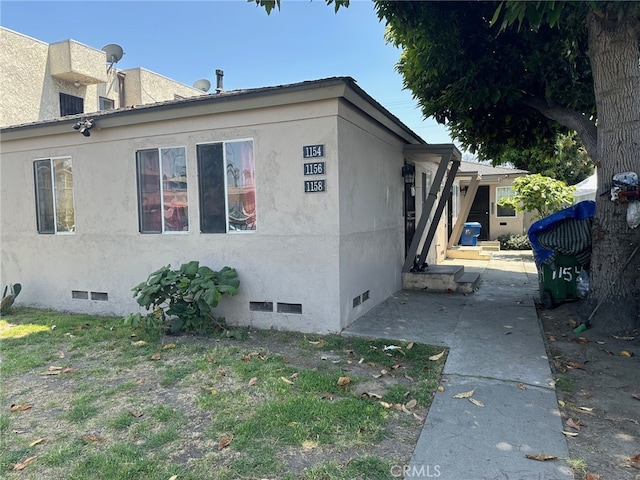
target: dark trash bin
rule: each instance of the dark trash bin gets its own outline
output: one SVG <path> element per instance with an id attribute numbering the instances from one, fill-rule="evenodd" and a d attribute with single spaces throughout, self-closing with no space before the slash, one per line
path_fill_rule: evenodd
<path id="1" fill-rule="evenodd" d="M 478 222 L 465 222 L 459 243 L 464 246 L 477 246 L 477 240 L 481 232 L 482 225 Z"/>
<path id="2" fill-rule="evenodd" d="M 542 302 L 545 308 L 551 308 L 565 301 L 576 300 L 581 297 L 580 284 L 582 271 L 588 272 L 591 254 L 591 221 L 595 211 L 595 201 L 584 201 L 539 220 L 531 225 L 528 234 L 532 247 L 534 258 L 538 271 L 539 288 Z"/>

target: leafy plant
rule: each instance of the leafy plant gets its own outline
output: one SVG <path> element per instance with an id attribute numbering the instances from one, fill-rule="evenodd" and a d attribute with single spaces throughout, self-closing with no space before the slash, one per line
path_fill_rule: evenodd
<path id="1" fill-rule="evenodd" d="M 500 242 L 500 246 L 501 250 L 528 250 L 532 248 L 529 239 L 527 235 L 503 234 L 498 237 L 498 241 Z"/>
<path id="2" fill-rule="evenodd" d="M 570 205 L 574 198 L 575 186 L 567 186 L 564 182 L 537 174 L 520 177 L 514 180 L 513 185 L 515 195 L 511 197 L 506 197 L 497 202 L 499 206 L 513 208 L 521 212 L 525 211 L 534 213 L 537 218 L 543 218 Z"/>
<path id="3" fill-rule="evenodd" d="M 167 265 L 150 274 L 147 280 L 132 289 L 139 305 L 150 312 L 144 316 L 140 313 L 129 314 L 124 320 L 126 325 L 136 326 L 143 324 L 148 328 L 161 325 L 171 333 L 175 333 L 183 329 L 190 330 L 201 330 L 209 322 L 219 327 L 224 327 L 224 320 L 215 318 L 211 309 L 216 308 L 223 294 L 236 295 L 240 284 L 236 270 L 226 266 L 217 272 L 206 266 L 200 266 L 198 261 L 192 261 L 181 265 L 179 269 L 173 270 Z"/>
<path id="4" fill-rule="evenodd" d="M 15 300 L 21 291 L 21 286 L 20 282 L 15 284 L 10 284 L 6 286 L 3 292 L 2 299 L 0 302 L 0 314 L 5 314 L 9 311 Z"/>

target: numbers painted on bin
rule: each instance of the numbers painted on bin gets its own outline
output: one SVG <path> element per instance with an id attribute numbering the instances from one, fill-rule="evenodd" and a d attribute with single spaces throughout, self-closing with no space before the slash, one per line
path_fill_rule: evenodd
<path id="1" fill-rule="evenodd" d="M 317 193 L 326 191 L 326 179 L 320 180 L 312 180 L 304 182 L 304 189 L 305 193 Z"/>

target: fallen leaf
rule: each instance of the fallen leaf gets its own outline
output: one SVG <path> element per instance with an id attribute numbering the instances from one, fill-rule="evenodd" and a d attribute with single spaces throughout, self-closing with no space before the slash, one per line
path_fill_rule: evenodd
<path id="1" fill-rule="evenodd" d="M 438 386 L 437 389 L 437 391 L 441 393 L 445 391 L 444 387 L 442 386 Z"/>
<path id="2" fill-rule="evenodd" d="M 308 344 L 309 343 L 313 345 L 318 345 L 322 342 L 318 341 L 314 341 L 308 340 Z"/>
<path id="3" fill-rule="evenodd" d="M 64 367 L 56 366 L 49 366 L 48 370 L 51 371 L 61 371 L 63 368 Z"/>
<path id="4" fill-rule="evenodd" d="M 176 480 L 178 479 L 178 475 L 173 475 L 167 480 Z"/>
<path id="5" fill-rule="evenodd" d="M 385 369 L 381 369 L 383 370 L 380 370 L 380 374 L 383 375 L 385 375 L 389 372 Z"/>
<path id="6" fill-rule="evenodd" d="M 86 443 L 103 441 L 105 439 L 104 438 L 97 435 L 89 435 L 81 437 L 81 440 L 85 442 Z"/>
<path id="7" fill-rule="evenodd" d="M 403 404 L 401 404 L 401 409 L 404 413 L 409 414 L 411 414 L 410 410 L 408 410 L 406 406 Z"/>
<path id="8" fill-rule="evenodd" d="M 58 375 L 62 372 L 59 370 L 49 370 L 41 373 L 43 374 L 41 375 Z"/>
<path id="9" fill-rule="evenodd" d="M 351 383 L 351 378 L 349 377 L 339 377 L 337 384 L 339 387 L 344 388 L 350 383 Z"/>
<path id="10" fill-rule="evenodd" d="M 576 430 L 580 430 L 580 427 L 579 422 L 577 423 L 571 418 L 569 418 L 566 422 L 566 424 L 567 426 Z"/>
<path id="11" fill-rule="evenodd" d="M 31 456 L 33 457 L 29 457 L 22 462 L 14 465 L 12 469 L 14 471 L 18 471 L 22 470 L 29 465 L 34 462 L 37 458 L 37 456 Z"/>
<path id="12" fill-rule="evenodd" d="M 71 367 L 67 368 L 66 368 L 63 370 L 62 371 L 63 374 L 73 373 L 77 370 L 74 368 L 69 368 Z"/>
<path id="13" fill-rule="evenodd" d="M 294 382 L 287 378 L 283 376 L 279 378 L 281 379 L 281 380 L 286 383 L 292 385 L 294 384 Z"/>
<path id="14" fill-rule="evenodd" d="M 410 342 L 406 347 L 407 350 L 409 350 L 413 348 L 414 344 L 414 342 Z"/>
<path id="15" fill-rule="evenodd" d="M 422 417 L 418 415 L 415 413 L 413 413 L 413 417 L 418 420 L 420 421 L 424 421 L 424 417 Z"/>
<path id="16" fill-rule="evenodd" d="M 557 338 L 553 335 L 548 335 L 548 341 L 551 342 L 556 342 L 557 340 Z"/>
<path id="17" fill-rule="evenodd" d="M 480 401 L 475 399 L 476 398 L 468 397 L 468 400 L 475 405 L 479 407 L 484 407 L 485 405 L 481 402 Z"/>
<path id="18" fill-rule="evenodd" d="M 628 357 L 632 357 L 634 355 L 631 352 L 624 350 L 620 352 L 620 356 Z"/>
<path id="19" fill-rule="evenodd" d="M 129 411 L 129 412 L 133 417 L 138 418 L 142 417 L 145 414 L 142 412 L 137 412 Z"/>
<path id="20" fill-rule="evenodd" d="M 378 399 L 378 400 L 382 398 L 382 396 L 378 394 L 371 392 L 364 392 L 361 394 L 361 398 L 367 398 Z"/>
<path id="21" fill-rule="evenodd" d="M 65 358 L 65 353 L 61 351 L 59 352 L 58 353 L 58 358 L 62 359 Z"/>
<path id="22" fill-rule="evenodd" d="M 35 440 L 29 444 L 29 447 L 32 447 L 37 445 L 41 443 L 45 440 L 45 437 L 43 437 Z"/>
<path id="23" fill-rule="evenodd" d="M 383 407 L 388 409 L 393 407 L 393 405 L 389 403 L 382 401 L 380 403 L 381 407 L 382 405 Z"/>
<path id="24" fill-rule="evenodd" d="M 558 404 L 562 407 L 565 407 L 566 403 L 562 400 L 558 400 Z"/>
<path id="25" fill-rule="evenodd" d="M 20 411 L 24 411 L 32 408 L 33 406 L 33 404 L 24 404 L 16 405 L 14 404 L 10 406 L 10 411 L 13 412 Z"/>
<path id="26" fill-rule="evenodd" d="M 176 345 L 172 343 L 170 343 L 162 346 L 162 349 L 172 349 L 176 347 Z"/>
<path id="27" fill-rule="evenodd" d="M 631 394 L 631 396 L 637 400 L 640 400 L 640 393 L 635 393 Z"/>
<path id="28" fill-rule="evenodd" d="M 152 360 L 159 360 L 161 359 L 161 355 L 160 352 L 156 352 L 149 358 Z"/>
<path id="29" fill-rule="evenodd" d="M 406 374 L 404 374 L 404 377 L 410 381 L 412 382 L 415 380 L 412 377 Z"/>
<path id="30" fill-rule="evenodd" d="M 220 369 L 217 372 L 218 375 L 221 376 L 226 376 L 226 372 L 224 370 Z"/>
<path id="31" fill-rule="evenodd" d="M 582 365 L 578 363 L 574 362 L 567 362 L 566 365 L 567 367 L 575 369 L 584 369 Z"/>
<path id="32" fill-rule="evenodd" d="M 133 341 L 132 345 L 137 346 L 143 346 L 147 344 L 147 342 L 142 340 L 134 342 Z"/>
<path id="33" fill-rule="evenodd" d="M 634 340 L 635 337 L 633 336 L 623 336 L 611 335 L 611 337 L 616 339 L 628 341 Z"/>
<path id="34" fill-rule="evenodd" d="M 362 364 L 364 361 L 364 357 L 362 357 L 358 362 L 358 364 Z"/>
<path id="35" fill-rule="evenodd" d="M 639 469 L 640 469 L 640 453 L 629 458 L 630 463 L 632 467 Z"/>
<path id="36" fill-rule="evenodd" d="M 320 395 L 320 398 L 323 399 L 329 400 L 333 400 L 334 396 L 332 393 L 324 393 Z"/>
<path id="37" fill-rule="evenodd" d="M 599 474 L 595 474 L 587 473 L 585 479 L 586 480 L 600 480 L 600 476 Z"/>
<path id="38" fill-rule="evenodd" d="M 410 409 L 414 408 L 417 404 L 417 400 L 413 399 L 406 403 L 406 407 L 409 409 Z"/>
<path id="39" fill-rule="evenodd" d="M 521 390 L 526 390 L 526 386 L 522 383 L 518 383 L 518 388 Z"/>
<path id="40" fill-rule="evenodd" d="M 564 431 L 563 429 L 562 433 L 567 436 L 574 437 L 578 435 L 578 433 L 576 432 L 572 432 Z"/>
<path id="41" fill-rule="evenodd" d="M 586 412 L 591 412 L 595 409 L 592 407 L 588 407 L 580 406 L 579 409 Z"/>
<path id="42" fill-rule="evenodd" d="M 537 454 L 528 454 L 527 453 L 526 458 L 539 461 L 544 461 L 556 459 L 559 457 L 555 457 L 557 456 L 541 453 Z"/>
<path id="43" fill-rule="evenodd" d="M 298 377 L 299 373 L 300 372 L 296 372 L 292 374 L 292 376 L 291 374 L 289 378 L 294 379 Z"/>
<path id="44" fill-rule="evenodd" d="M 429 360 L 432 361 L 436 361 L 440 359 L 444 354 L 446 350 L 444 350 L 438 354 L 433 355 L 429 357 Z"/>
<path id="45" fill-rule="evenodd" d="M 463 398 L 467 398 L 471 397 L 474 393 L 475 389 L 473 389 L 470 391 L 459 393 L 453 396 L 453 398 L 459 399 Z"/>
<path id="46" fill-rule="evenodd" d="M 232 436 L 226 436 L 220 441 L 218 445 L 218 449 L 221 450 L 228 446 L 231 442 L 232 442 L 233 438 Z"/>
<path id="47" fill-rule="evenodd" d="M 587 338 L 583 337 L 578 337 L 572 340 L 576 342 L 577 343 L 588 343 L 591 341 Z"/>
<path id="48" fill-rule="evenodd" d="M 287 426 L 292 427 L 297 425 L 298 423 L 299 422 L 291 421 L 293 422 L 289 422 L 287 425 Z"/>

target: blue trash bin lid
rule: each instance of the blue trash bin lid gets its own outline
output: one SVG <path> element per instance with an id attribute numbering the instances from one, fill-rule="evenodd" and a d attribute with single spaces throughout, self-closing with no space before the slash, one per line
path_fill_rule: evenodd
<path id="1" fill-rule="evenodd" d="M 464 225 L 464 227 L 476 227 L 481 228 L 481 226 L 482 226 L 480 222 L 465 222 Z"/>

